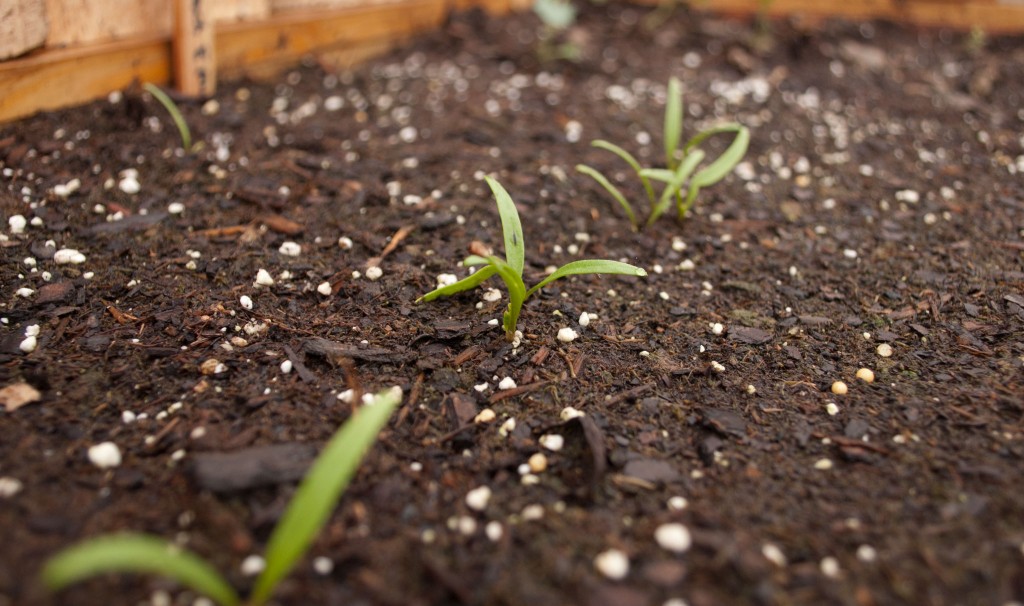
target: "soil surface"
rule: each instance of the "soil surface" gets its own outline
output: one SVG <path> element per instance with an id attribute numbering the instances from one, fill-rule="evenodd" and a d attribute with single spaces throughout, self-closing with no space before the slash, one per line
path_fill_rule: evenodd
<path id="1" fill-rule="evenodd" d="M 34 579 L 46 558 L 81 539 L 120 530 L 144 531 L 178 541 L 213 561 L 242 591 L 252 583 L 241 562 L 258 553 L 315 451 L 350 414 L 361 393 L 400 385 L 406 396 L 313 549 L 277 594 L 279 604 L 615 604 L 1005 604 L 1024 599 L 1024 48 L 1022 41 L 876 24 L 750 25 L 677 12 L 652 31 L 645 27 L 648 10 L 615 4 L 587 8 L 569 37 L 582 51 L 580 62 L 538 63 L 536 16 L 457 15 L 439 32 L 348 73 L 329 75 L 311 62 L 273 84 L 227 83 L 210 103 L 181 103 L 201 150 L 186 155 L 165 109 L 137 91 L 0 127 L 2 241 L 0 245 L 0 387 L 6 387 L 0 420 L 0 604 L 203 603 L 165 579 L 110 575 L 49 596 Z M 610 173 L 632 199 L 643 200 L 643 189 L 616 157 L 588 145 L 595 137 L 614 141 L 658 166 L 666 81 L 674 74 L 684 82 L 688 135 L 719 121 L 741 121 L 753 131 L 747 162 L 725 182 L 705 190 L 686 222 L 667 217 L 638 235 L 600 186 L 572 169 L 582 161 Z M 519 204 L 527 246 L 527 283 L 573 258 L 618 258 L 648 268 L 647 279 L 587 275 L 556 283 L 528 301 L 521 317 L 522 343 L 514 349 L 495 324 L 507 300 L 483 289 L 426 304 L 415 303 L 445 273 L 466 274 L 458 265 L 474 241 L 501 244 L 497 212 L 482 175 L 495 174 Z M 87 452 L 104 441 L 119 447 L 121 465 L 101 470 Z M 611 549 L 629 558 L 623 579 L 594 561 Z M 677 522 L 692 542 L 667 543 L 658 529 Z M 467 493 L 488 486 L 492 495 L 481 511 L 469 507 Z M 564 326 L 580 333 L 568 344 L 555 337 Z M 728 141 L 711 140 L 705 149 L 717 154 Z M 586 415 L 564 421 L 567 406 Z"/>

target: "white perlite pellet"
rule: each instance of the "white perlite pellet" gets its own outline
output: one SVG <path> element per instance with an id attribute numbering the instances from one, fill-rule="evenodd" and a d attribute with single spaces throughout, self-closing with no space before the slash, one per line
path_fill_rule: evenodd
<path id="1" fill-rule="evenodd" d="M 585 328 L 589 326 L 592 318 L 590 313 L 583 311 L 578 319 L 578 323 L 581 328 Z"/>
<path id="2" fill-rule="evenodd" d="M 481 486 L 468 492 L 465 498 L 466 505 L 471 509 L 475 511 L 481 512 L 486 509 L 492 494 L 491 489 L 487 486 Z"/>
<path id="3" fill-rule="evenodd" d="M 607 578 L 614 580 L 622 580 L 629 574 L 630 564 L 627 554 L 617 549 L 609 549 L 598 554 L 594 559 L 594 565 L 598 572 Z"/>
<path id="4" fill-rule="evenodd" d="M 782 567 L 786 566 L 787 562 L 785 555 L 779 547 L 771 543 L 767 543 L 762 546 L 762 555 L 768 560 L 777 566 Z"/>
<path id="5" fill-rule="evenodd" d="M 654 536 L 656 541 L 660 547 L 668 551 L 679 554 L 683 553 L 689 550 L 692 544 L 692 537 L 690 532 L 683 524 L 677 523 L 666 523 L 658 527 L 655 531 Z"/>
<path id="6" fill-rule="evenodd" d="M 584 416 L 584 413 L 573 407 L 569 406 L 562 409 L 560 413 L 560 419 L 563 421 L 568 421 L 572 419 Z"/>
<path id="7" fill-rule="evenodd" d="M 289 360 L 284 360 L 280 365 L 280 371 L 284 374 L 288 374 L 292 371 L 293 367 L 293 363 Z"/>
<path id="8" fill-rule="evenodd" d="M 865 563 L 869 563 L 874 562 L 877 558 L 877 551 L 872 546 L 865 544 L 858 546 L 856 553 L 857 559 Z"/>
<path id="9" fill-rule="evenodd" d="M 88 459 L 92 464 L 101 469 L 107 469 L 117 467 L 122 463 L 122 456 L 119 447 L 112 442 L 108 441 L 90 447 L 87 452 Z"/>
<path id="10" fill-rule="evenodd" d="M 19 214 L 11 216 L 8 220 L 8 225 L 11 233 L 16 234 L 20 234 L 24 232 L 28 222 L 24 216 Z"/>
<path id="11" fill-rule="evenodd" d="M 564 447 L 564 437 L 558 434 L 546 434 L 541 436 L 538 440 L 541 446 L 553 452 L 558 452 Z"/>
<path id="12" fill-rule="evenodd" d="M 276 283 L 270 273 L 265 269 L 262 268 L 258 270 L 254 285 L 255 286 L 267 287 L 272 286 Z"/>
<path id="13" fill-rule="evenodd" d="M 822 559 L 819 566 L 823 575 L 829 578 L 838 578 L 840 571 L 839 561 L 833 557 L 829 556 Z"/>
<path id="14" fill-rule="evenodd" d="M 334 561 L 324 556 L 320 556 L 313 559 L 313 568 L 316 573 L 325 576 L 331 574 L 334 568 Z"/>
<path id="15" fill-rule="evenodd" d="M 485 534 L 490 541 L 495 542 L 499 541 L 502 537 L 504 533 L 501 523 L 496 521 L 489 521 L 485 527 Z"/>
<path id="16" fill-rule="evenodd" d="M 0 478 L 0 498 L 10 498 L 16 495 L 22 490 L 23 486 L 22 482 L 15 478 L 5 476 Z"/>
<path id="17" fill-rule="evenodd" d="M 510 377 L 505 377 L 499 382 L 498 387 L 499 390 L 505 390 L 516 389 L 517 385 L 516 381 Z"/>
<path id="18" fill-rule="evenodd" d="M 558 341 L 565 343 L 571 342 L 578 337 L 578 333 L 570 327 L 564 327 L 558 330 L 557 337 Z"/>
<path id="19" fill-rule="evenodd" d="M 371 266 L 366 269 L 365 274 L 366 278 L 371 281 L 375 281 L 383 276 L 383 271 L 380 267 L 376 266 Z"/>
<path id="20" fill-rule="evenodd" d="M 485 408 L 477 414 L 474 419 L 474 423 L 488 423 L 493 422 L 496 418 L 496 414 L 494 410 L 489 408 Z"/>
<path id="21" fill-rule="evenodd" d="M 818 470 L 826 471 L 832 469 L 834 465 L 832 461 L 827 458 L 822 458 L 814 463 L 814 468 Z"/>
<path id="22" fill-rule="evenodd" d="M 77 250 L 73 249 L 60 249 L 54 253 L 53 259 L 56 264 L 83 264 L 86 260 L 86 256 Z"/>
<path id="23" fill-rule="evenodd" d="M 318 293 L 324 296 L 330 296 L 332 293 L 332 289 L 331 285 L 328 281 L 324 281 L 318 285 L 317 290 Z"/>
<path id="24" fill-rule="evenodd" d="M 252 299 L 246 295 L 242 295 L 239 300 L 240 304 L 244 309 L 248 310 L 252 310 L 254 306 Z"/>
<path id="25" fill-rule="evenodd" d="M 167 208 L 167 212 L 172 215 L 179 215 L 185 212 L 185 205 L 180 202 L 171 202 Z"/>
<path id="26" fill-rule="evenodd" d="M 242 562 L 240 566 L 240 572 L 245 576 L 251 577 L 261 573 L 265 569 L 266 563 L 265 561 L 261 556 L 253 554 L 246 557 Z"/>
<path id="27" fill-rule="evenodd" d="M 886 343 L 882 343 L 876 347 L 876 353 L 881 357 L 891 357 L 893 354 L 893 350 L 892 346 Z"/>
<path id="28" fill-rule="evenodd" d="M 668 509 L 674 511 L 680 511 L 686 509 L 688 506 L 688 501 L 685 497 L 679 496 L 673 496 L 668 499 L 667 504 Z"/>
<path id="29" fill-rule="evenodd" d="M 285 241 L 278 249 L 280 254 L 287 256 L 296 257 L 301 255 L 302 249 L 298 243 L 290 241 Z"/>

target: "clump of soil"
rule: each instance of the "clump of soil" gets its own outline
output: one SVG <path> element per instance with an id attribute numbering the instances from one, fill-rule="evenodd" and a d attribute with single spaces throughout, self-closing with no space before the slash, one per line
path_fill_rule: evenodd
<path id="1" fill-rule="evenodd" d="M 121 530 L 146 531 L 174 540 L 209 558 L 242 589 L 252 582 L 239 565 L 259 552 L 316 448 L 349 416 L 361 393 L 399 384 L 406 397 L 309 556 L 278 594 L 281 604 L 997 604 L 1024 598 L 1024 422 L 1024 140 L 1024 46 L 1019 38 L 995 39 L 980 49 L 965 35 L 868 23 L 763 30 L 681 11 L 652 33 L 642 26 L 647 9 L 615 4 L 585 10 L 573 36 L 584 52 L 579 63 L 538 64 L 535 16 L 456 15 L 440 32 L 346 74 L 327 74 L 311 64 L 271 84 L 229 83 L 209 102 L 181 104 L 202 149 L 186 155 L 163 108 L 138 92 L 0 127 L 2 190 L 0 387 L 16 386 L 0 415 L 0 604 L 135 604 L 166 592 L 174 603 L 191 604 L 196 597 L 160 579 L 110 575 L 50 596 L 34 580 L 45 558 L 83 538 Z M 747 160 L 728 180 L 705 191 L 685 223 L 667 219 L 637 235 L 603 190 L 571 167 L 582 161 L 606 171 L 637 201 L 644 191 L 615 158 L 587 144 L 593 138 L 611 139 L 654 164 L 660 156 L 665 83 L 672 74 L 684 80 L 688 133 L 726 119 L 745 123 L 754 133 Z M 622 259 L 649 269 L 647 280 L 592 275 L 556 283 L 528 302 L 520 320 L 525 339 L 514 349 L 496 325 L 506 302 L 481 290 L 425 305 L 414 301 L 458 266 L 473 241 L 500 244 L 498 219 L 482 175 L 495 174 L 518 202 L 526 237 L 528 282 L 574 257 Z M 122 462 L 106 470 L 89 461 L 90 446 L 115 443 Z M 242 476 L 245 461 L 262 461 L 264 472 Z M 564 326 L 581 335 L 569 344 L 555 338 Z"/>

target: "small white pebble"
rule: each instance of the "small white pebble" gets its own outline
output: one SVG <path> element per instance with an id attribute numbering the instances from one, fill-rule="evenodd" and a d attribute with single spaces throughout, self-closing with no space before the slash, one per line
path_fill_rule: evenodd
<path id="1" fill-rule="evenodd" d="M 496 414 L 494 410 L 489 408 L 485 408 L 477 414 L 474 419 L 474 423 L 488 423 L 493 422 L 496 418 Z"/>
<path id="2" fill-rule="evenodd" d="M 668 499 L 667 504 L 668 509 L 672 511 L 680 511 L 686 509 L 688 506 L 688 501 L 685 497 L 679 496 L 673 496 Z"/>
<path id="3" fill-rule="evenodd" d="M 56 264 L 80 264 L 86 262 L 86 256 L 75 249 L 60 249 L 54 253 L 53 259 Z"/>
<path id="4" fill-rule="evenodd" d="M 831 393 L 838 395 L 844 395 L 848 393 L 848 387 L 845 382 L 839 381 L 835 381 L 831 386 Z"/>
<path id="5" fill-rule="evenodd" d="M 471 490 L 467 494 L 465 498 L 466 505 L 471 509 L 475 511 L 481 512 L 486 509 L 492 495 L 491 489 L 487 486 L 481 486 Z"/>
<path id="6" fill-rule="evenodd" d="M 857 378 L 867 383 L 873 383 L 875 379 L 875 375 L 873 371 L 867 368 L 860 368 L 856 373 L 856 378 Z"/>
<path id="7" fill-rule="evenodd" d="M 324 296 L 330 296 L 332 293 L 332 287 L 329 281 L 324 281 L 318 285 L 317 290 L 318 293 Z"/>
<path id="8" fill-rule="evenodd" d="M 578 319 L 578 323 L 580 327 L 584 328 L 588 327 L 592 319 L 590 313 L 583 311 Z"/>
<path id="9" fill-rule="evenodd" d="M 479 384 L 474 385 L 474 390 L 478 392 L 478 393 L 482 393 L 486 391 L 490 386 L 488 382 L 484 382 Z"/>
<path id="10" fill-rule="evenodd" d="M 316 573 L 325 576 L 331 574 L 334 568 L 334 562 L 329 558 L 324 556 L 320 556 L 313 559 L 313 568 Z"/>
<path id="11" fill-rule="evenodd" d="M 717 361 L 712 360 L 711 365 L 712 369 L 720 373 L 725 371 L 726 367 L 722 364 Z"/>
<path id="12" fill-rule="evenodd" d="M 28 222 L 24 216 L 19 214 L 11 216 L 8 220 L 8 223 L 11 233 L 16 234 L 20 234 L 24 232 Z"/>
<path id="13" fill-rule="evenodd" d="M 831 556 L 829 556 L 822 559 L 819 566 L 822 573 L 825 576 L 833 579 L 838 577 L 840 572 L 840 568 L 838 560 Z"/>
<path id="14" fill-rule="evenodd" d="M 248 310 L 252 310 L 254 305 L 253 301 L 250 297 L 246 295 L 242 295 L 239 300 L 240 304 L 244 309 Z"/>
<path id="15" fill-rule="evenodd" d="M 878 356 L 887 358 L 893 356 L 893 350 L 892 346 L 886 343 L 883 343 L 877 346 L 876 351 Z"/>
<path id="16" fill-rule="evenodd" d="M 724 326 L 720 323 L 710 323 L 711 332 L 715 335 L 721 335 L 724 330 Z"/>
<path id="17" fill-rule="evenodd" d="M 537 504 L 531 504 L 524 507 L 520 514 L 521 518 L 526 521 L 534 521 L 542 519 L 544 516 L 544 506 Z"/>
<path id="18" fill-rule="evenodd" d="M 122 456 L 120 450 L 117 445 L 112 442 L 107 441 L 90 447 L 87 452 L 88 459 L 92 464 L 101 469 L 107 469 L 117 467 L 122 463 Z"/>
<path id="19" fill-rule="evenodd" d="M 563 421 L 568 421 L 572 419 L 584 416 L 583 412 L 573 407 L 569 406 L 562 409 L 560 413 L 560 419 Z"/>
<path id="20" fill-rule="evenodd" d="M 542 453 L 534 453 L 528 460 L 528 467 L 532 473 L 537 474 L 544 472 L 547 469 L 548 463 L 546 456 Z"/>
<path id="21" fill-rule="evenodd" d="M 454 284 L 459 280 L 456 275 L 449 273 L 443 273 L 436 276 L 437 287 L 440 288 Z M 498 297 L 500 300 L 500 291 Z M 485 301 L 486 299 L 486 293 L 485 295 Z"/>
<path id="22" fill-rule="evenodd" d="M 375 281 L 382 277 L 383 271 L 380 267 L 376 266 L 371 266 L 366 269 L 365 274 L 366 278 L 371 281 Z"/>
<path id="23" fill-rule="evenodd" d="M 278 250 L 280 254 L 287 256 L 296 257 L 301 255 L 302 249 L 298 243 L 291 241 L 287 241 L 282 243 Z"/>
<path id="24" fill-rule="evenodd" d="M 507 376 L 501 380 L 498 385 L 498 390 L 507 390 L 514 389 L 518 386 L 513 378 Z"/>
<path id="25" fill-rule="evenodd" d="M 538 441 L 542 447 L 553 452 L 558 452 L 564 447 L 564 437 L 558 434 L 545 434 L 540 437 Z"/>
<path id="26" fill-rule="evenodd" d="M 16 295 L 25 298 L 29 298 L 36 292 L 32 289 L 23 287 L 16 290 Z"/>
<path id="27" fill-rule="evenodd" d="M 501 300 L 501 292 L 497 289 L 491 288 L 484 292 L 482 299 L 487 302 L 496 302 Z M 440 283 L 440 275 L 438 281 L 439 286 L 443 286 Z"/>
<path id="28" fill-rule="evenodd" d="M 260 269 L 258 270 L 254 285 L 266 287 L 273 286 L 275 282 L 273 278 L 269 272 L 265 269 Z"/>
<path id="29" fill-rule="evenodd" d="M 678 269 L 682 271 L 693 271 L 695 268 L 695 263 L 690 259 L 685 259 L 679 264 Z"/>
<path id="30" fill-rule="evenodd" d="M 0 498 L 10 498 L 16 495 L 22 490 L 23 486 L 22 482 L 15 478 L 5 476 L 0 478 Z"/>
<path id="31" fill-rule="evenodd" d="M 27 353 L 32 353 L 36 349 L 38 345 L 38 341 L 36 336 L 31 335 L 24 338 L 19 344 L 19 348 L 22 352 Z"/>
<path id="32" fill-rule="evenodd" d="M 253 554 L 246 557 L 242 562 L 240 566 L 240 572 L 245 576 L 249 577 L 258 575 L 265 569 L 266 563 L 264 559 L 261 556 Z"/>
<path id="33" fill-rule="evenodd" d="M 494 521 L 486 523 L 485 530 L 485 534 L 490 541 L 495 542 L 499 541 L 503 535 L 503 528 L 500 522 Z"/>
<path id="34" fill-rule="evenodd" d="M 824 471 L 833 469 L 833 463 L 830 459 L 826 458 L 821 458 L 813 464 L 815 469 Z"/>
<path id="35" fill-rule="evenodd" d="M 630 564 L 629 560 L 626 554 L 617 549 L 610 549 L 598 554 L 594 559 L 594 565 L 598 572 L 607 578 L 614 580 L 622 580 L 629 574 Z"/>
<path id="36" fill-rule="evenodd" d="M 141 190 L 141 186 L 137 178 L 134 175 L 128 174 L 121 179 L 118 185 L 119 189 L 123 192 L 130 195 L 136 194 Z"/>
<path id="37" fill-rule="evenodd" d="M 681 238 L 677 236 L 678 237 L 673 237 L 672 242 L 672 250 L 677 252 L 681 252 L 687 249 L 687 244 Z"/>
<path id="38" fill-rule="evenodd" d="M 559 330 L 557 334 L 557 338 L 560 342 L 567 343 L 571 342 L 578 337 L 578 333 L 570 327 L 564 327 Z"/>
<path id="39" fill-rule="evenodd" d="M 168 205 L 167 210 L 169 214 L 174 215 L 179 215 L 185 212 L 185 205 L 180 202 L 173 202 Z"/>
<path id="40" fill-rule="evenodd" d="M 762 555 L 768 560 L 779 567 L 784 567 L 787 563 L 786 557 L 779 547 L 771 543 L 767 543 L 762 546 Z"/>
<path id="41" fill-rule="evenodd" d="M 856 553 L 856 556 L 861 562 L 868 563 L 874 562 L 877 558 L 877 551 L 872 546 L 865 544 L 858 546 Z"/>
<path id="42" fill-rule="evenodd" d="M 825 409 L 828 415 L 833 416 L 837 415 L 839 411 L 839 407 L 833 402 L 827 402 Z"/>
<path id="43" fill-rule="evenodd" d="M 650 357 L 650 352 L 646 350 L 643 350 L 639 352 L 639 356 L 645 358 Z"/>
<path id="44" fill-rule="evenodd" d="M 501 437 L 507 437 L 510 433 L 514 431 L 516 427 L 516 422 L 515 418 L 510 417 L 500 426 L 498 432 Z"/>
<path id="45" fill-rule="evenodd" d="M 843 254 L 844 257 L 852 260 L 857 258 L 858 254 L 856 250 L 852 249 L 844 249 Z"/>
<path id="46" fill-rule="evenodd" d="M 354 244 L 350 237 L 343 236 L 338 238 L 338 245 L 341 249 L 346 250 L 350 250 Z"/>
<path id="47" fill-rule="evenodd" d="M 289 374 L 293 368 L 293 364 L 291 360 L 284 360 L 280 365 L 280 371 L 284 374 Z"/>
<path id="48" fill-rule="evenodd" d="M 690 532 L 687 527 L 679 523 L 667 523 L 659 526 L 655 531 L 655 539 L 659 546 L 668 551 L 679 554 L 683 553 L 689 550 L 692 544 L 692 537 Z"/>
<path id="49" fill-rule="evenodd" d="M 340 401 L 347 404 L 351 404 L 354 400 L 354 391 L 351 389 L 347 389 L 337 394 L 336 398 Z"/>

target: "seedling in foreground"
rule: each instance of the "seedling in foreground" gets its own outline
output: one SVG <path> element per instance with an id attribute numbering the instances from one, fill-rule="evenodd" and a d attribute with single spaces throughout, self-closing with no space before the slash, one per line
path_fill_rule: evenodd
<path id="1" fill-rule="evenodd" d="M 537 48 L 537 54 L 542 63 L 548 63 L 560 59 L 575 61 L 579 60 L 581 50 L 578 45 L 570 41 L 562 41 L 566 33 L 576 21 L 577 11 L 571 0 L 534 0 L 533 11 L 543 22 L 544 28 L 540 35 Z"/>
<path id="2" fill-rule="evenodd" d="M 151 83 L 144 83 L 143 88 L 151 94 L 169 113 L 179 132 L 183 148 L 186 152 L 190 151 L 192 142 L 190 129 L 188 125 L 175 102 L 162 90 Z"/>
<path id="3" fill-rule="evenodd" d="M 680 221 L 686 216 L 700 190 L 724 179 L 742 159 L 748 149 L 750 134 L 747 128 L 737 123 L 727 123 L 698 133 L 679 150 L 683 129 L 683 109 L 681 83 L 674 77 L 669 80 L 664 123 L 665 169 L 643 168 L 632 154 L 612 143 L 604 140 L 593 140 L 592 146 L 612 152 L 628 163 L 638 176 L 647 194 L 650 205 L 649 214 L 642 227 L 632 206 L 618 188 L 598 170 L 583 164 L 576 165 L 577 171 L 592 177 L 620 204 L 635 229 L 650 225 L 668 210 L 674 197 Z M 696 169 L 704 159 L 706 154 L 697 147 L 712 135 L 735 133 L 734 141 L 717 159 L 699 170 Z M 652 180 L 666 184 L 661 195 L 656 197 Z"/>
<path id="4" fill-rule="evenodd" d="M 493 255 L 471 255 L 463 261 L 462 266 L 485 266 L 462 280 L 435 290 L 420 297 L 417 302 L 433 300 L 441 296 L 448 296 L 477 287 L 497 273 L 509 290 L 510 301 L 503 315 L 503 327 L 509 342 L 514 339 L 518 320 L 523 304 L 528 297 L 551 282 L 570 275 L 591 274 L 618 274 L 642 277 L 648 275 L 644 269 L 620 262 L 607 260 L 582 260 L 571 262 L 561 267 L 531 288 L 527 289 L 522 276 L 525 260 L 525 248 L 521 223 L 515 204 L 505 189 L 494 179 L 487 176 L 486 180 L 494 195 L 501 220 L 505 250 L 505 261 Z"/>
<path id="5" fill-rule="evenodd" d="M 311 545 L 316 535 L 326 522 L 339 498 L 353 476 L 361 460 L 401 399 L 401 388 L 396 387 L 375 396 L 372 404 L 363 407 L 335 433 L 306 475 L 270 537 L 266 552 L 266 565 L 245 605 L 258 606 L 267 602 L 277 585 L 290 571 Z M 43 582 L 54 591 L 94 575 L 110 572 L 145 572 L 170 577 L 224 606 L 237 606 L 242 603 L 235 589 L 207 562 L 198 556 L 158 537 L 143 534 L 129 533 L 103 536 L 86 541 L 62 551 L 48 561 L 42 573 Z"/>

